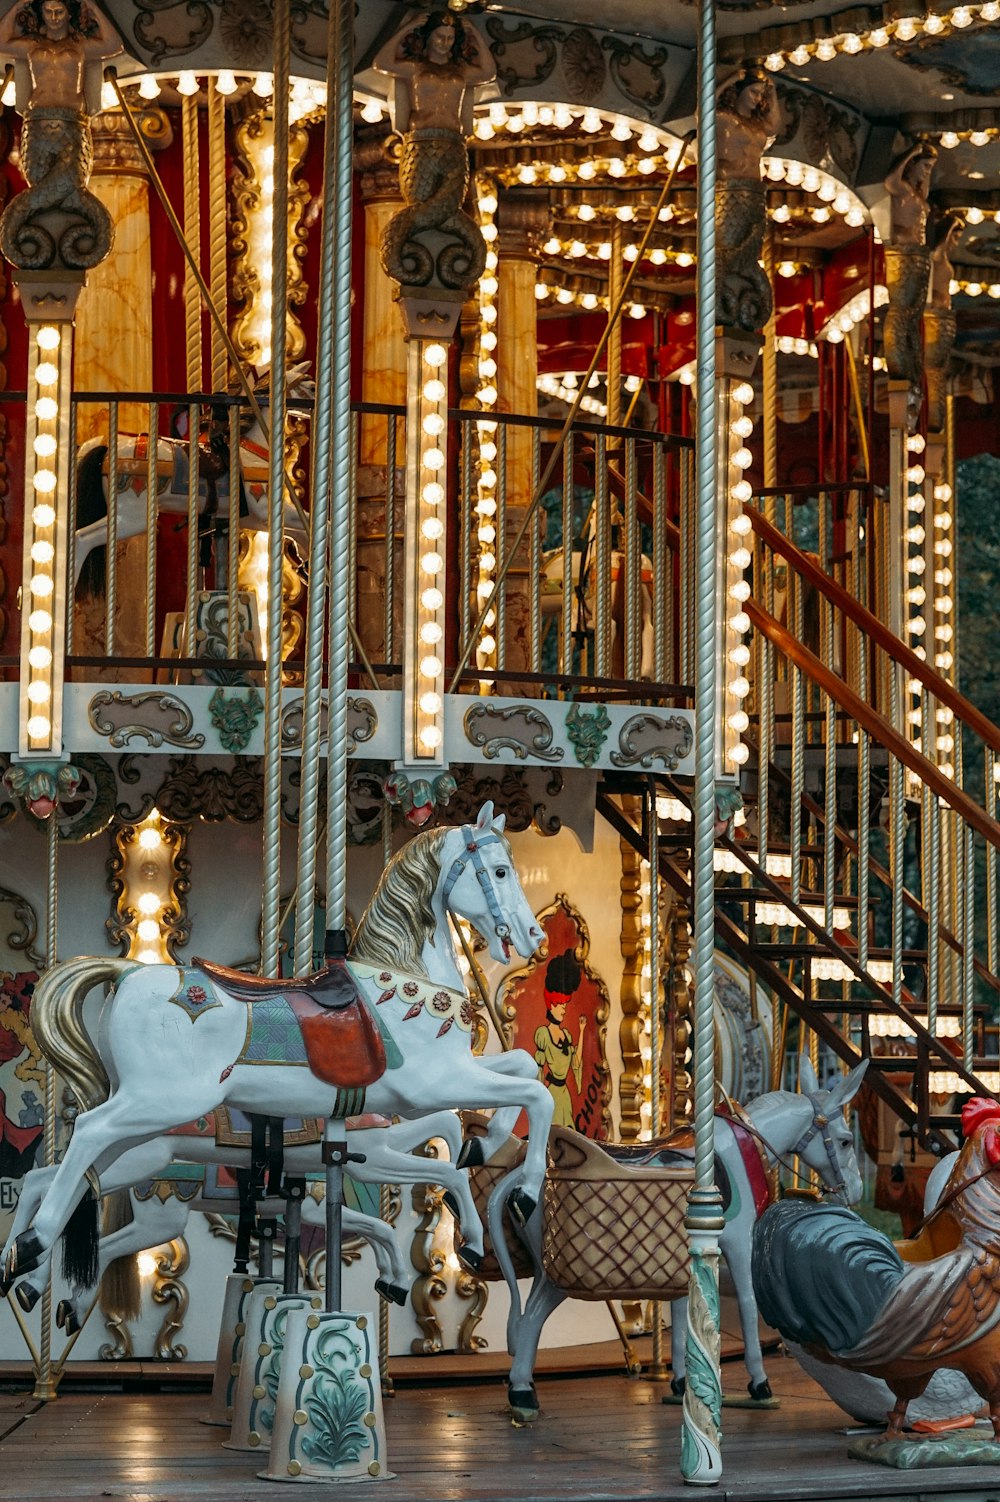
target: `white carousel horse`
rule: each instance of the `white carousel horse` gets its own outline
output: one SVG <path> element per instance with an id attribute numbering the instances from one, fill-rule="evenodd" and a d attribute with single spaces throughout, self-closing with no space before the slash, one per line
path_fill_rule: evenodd
<path id="1" fill-rule="evenodd" d="M 278 1047 L 273 1028 L 289 1019 L 268 1014 L 265 1008 L 293 986 L 275 981 L 265 999 L 249 1004 L 232 992 L 246 994 L 245 978 L 227 972 L 224 983 L 198 967 L 146 966 L 111 958 L 84 958 L 55 965 L 44 977 L 33 998 L 33 1025 L 44 1054 L 84 1104 L 67 1149 L 29 1229 L 21 1231 L 8 1250 L 4 1271 L 8 1283 L 34 1269 L 65 1228 L 95 1174 L 99 1179 L 123 1153 L 226 1104 L 246 1113 L 307 1118 L 334 1115 L 346 1092 L 356 1113 L 358 1091 L 329 1084 L 308 1067 L 304 1056 L 281 1057 L 302 1045 L 293 1028 Z M 511 1208 L 518 1217 L 530 1218 L 541 1189 L 553 1103 L 531 1057 L 522 1051 L 479 1060 L 470 1052 L 474 1009 L 465 994 L 448 925 L 450 912 L 464 917 L 482 933 L 494 961 L 508 963 L 513 950 L 529 957 L 543 937 L 524 896 L 502 825 L 487 802 L 474 825 L 420 832 L 392 859 L 359 927 L 353 950 L 369 959 L 348 961 L 347 972 L 382 1036 L 388 1066 L 367 1088 L 365 1110 L 413 1119 L 446 1109 L 494 1108 L 487 1154 L 524 1108 L 533 1138 Z M 93 1033 L 83 1013 L 83 1001 L 95 985 L 114 982 Z M 423 955 L 439 947 L 454 984 L 428 982 Z M 482 1256 L 482 1228 L 469 1196 L 469 1240 L 473 1257 Z M 300 982 L 299 989 L 322 982 L 329 971 Z M 270 1039 L 256 1026 L 273 1027 Z"/>
<path id="2" fill-rule="evenodd" d="M 183 1236 L 191 1212 L 219 1210 L 218 1200 L 204 1204 L 200 1196 L 183 1200 L 172 1194 L 162 1201 L 155 1194 L 139 1198 L 134 1189 L 160 1177 L 169 1164 L 215 1165 L 235 1169 L 250 1169 L 250 1150 L 218 1146 L 213 1137 L 163 1136 L 129 1149 L 116 1160 L 102 1178 L 101 1187 L 106 1200 L 113 1195 L 127 1195 L 130 1219 L 100 1238 L 97 1249 L 97 1283 L 114 1262 Z M 352 1153 L 364 1154 L 364 1164 L 350 1163 L 350 1177 L 363 1183 L 425 1183 L 431 1178 L 449 1183 L 449 1201 L 461 1220 L 461 1204 L 469 1193 L 466 1176 L 453 1168 L 462 1147 L 462 1127 L 457 1115 L 447 1110 L 414 1122 L 398 1122 L 391 1126 L 351 1129 L 349 1143 Z M 410 1280 L 392 1229 L 381 1219 L 344 1206 L 344 1234 L 365 1238 L 373 1246 L 380 1275 L 375 1289 L 394 1302 L 404 1304 Z M 25 1176 L 14 1218 L 0 1257 L 1 1269 L 15 1240 L 29 1226 L 57 1172 L 56 1166 L 33 1169 Z M 70 1334 L 82 1324 L 92 1297 L 92 1286 L 75 1281 L 67 1297 L 58 1303 L 56 1322 Z M 318 1173 L 322 1168 L 320 1142 L 284 1148 L 284 1170 L 289 1177 Z M 15 1294 L 21 1307 L 29 1313 L 40 1297 L 48 1277 L 51 1248 L 30 1274 L 17 1282 Z M 412 1150 L 433 1138 L 443 1138 L 449 1148 L 450 1162 L 412 1156 Z M 302 1203 L 303 1221 L 325 1224 L 325 1214 L 308 1195 Z M 0 1294 L 8 1291 L 7 1279 L 0 1272 Z"/>
<path id="3" fill-rule="evenodd" d="M 825 1191 L 852 1203 L 860 1199 L 863 1187 L 850 1130 L 841 1111 L 857 1092 L 868 1064 L 865 1060 L 828 1090 L 820 1090 L 808 1061 L 803 1060 L 801 1082 L 805 1094 L 779 1090 L 757 1097 L 743 1111 L 770 1167 L 794 1155 L 819 1175 Z M 488 1222 L 491 1241 L 510 1291 L 511 1303 L 507 1329 L 508 1352 L 513 1356 L 507 1395 L 512 1415 L 519 1423 L 533 1422 L 539 1413 L 533 1373 L 539 1339 L 546 1319 L 570 1294 L 555 1285 L 545 1273 L 542 1261 L 542 1215 L 515 1229 L 535 1265 L 532 1287 L 523 1310 L 515 1272 L 504 1232 L 502 1208 L 521 1171 L 519 1167 L 497 1184 L 488 1202 Z M 732 1192 L 718 1242 L 736 1290 L 752 1397 L 761 1401 L 771 1396 L 762 1359 L 750 1264 L 752 1231 L 758 1213 L 755 1192 L 730 1118 L 716 1115 L 716 1157 L 727 1175 Z M 685 1377 L 683 1336 L 686 1326 L 686 1298 L 672 1304 L 674 1391 L 682 1391 Z M 644 1145 L 643 1164 L 657 1162 L 657 1148 L 670 1150 L 670 1138 Z M 667 1225 L 665 1233 L 683 1237 L 683 1225 Z"/>
<path id="4" fill-rule="evenodd" d="M 77 458 L 77 527 L 75 543 L 75 584 L 79 584 L 84 568 L 96 550 L 106 548 L 109 483 L 107 445 L 102 438 L 92 439 L 80 446 Z M 145 533 L 147 525 L 147 459 L 149 435 L 118 435 L 116 478 L 117 538 L 122 541 Z M 266 436 L 255 417 L 240 438 L 241 510 L 240 526 L 249 530 L 267 530 L 269 452 Z M 190 449 L 188 440 L 157 437 L 157 510 L 163 513 L 187 516 Z M 290 397 L 311 399 L 315 388 L 303 364 L 290 370 L 286 389 Z M 229 468 L 227 460 L 210 483 L 221 520 L 227 516 L 229 501 Z M 283 509 L 284 535 L 303 540 L 301 516 L 286 496 Z M 205 472 L 199 476 L 198 513 L 203 514 L 209 499 L 210 485 Z M 89 569 L 83 584 L 88 593 L 102 593 L 103 579 Z M 268 400 L 266 389 L 258 393 L 259 404 L 266 409 Z M 228 455 L 228 433 L 224 434 L 225 451 Z"/>

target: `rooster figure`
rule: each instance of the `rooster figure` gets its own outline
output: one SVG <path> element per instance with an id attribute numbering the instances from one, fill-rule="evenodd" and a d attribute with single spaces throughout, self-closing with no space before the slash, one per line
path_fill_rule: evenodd
<path id="1" fill-rule="evenodd" d="M 755 1226 L 752 1259 L 753 1285 L 764 1320 L 821 1360 L 883 1378 L 897 1400 L 888 1417 L 887 1438 L 901 1434 L 908 1403 L 921 1395 L 937 1367 L 958 1368 L 988 1403 L 995 1436 L 1000 1441 L 1000 1103 L 975 1098 L 964 1107 L 962 1121 L 966 1140 L 938 1207 L 917 1239 L 894 1244 L 845 1207 L 789 1199 L 769 1208 Z"/>

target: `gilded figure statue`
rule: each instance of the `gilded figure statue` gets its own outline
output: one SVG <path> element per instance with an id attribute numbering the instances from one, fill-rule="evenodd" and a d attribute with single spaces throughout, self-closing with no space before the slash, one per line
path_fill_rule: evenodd
<path id="1" fill-rule="evenodd" d="M 467 136 L 471 130 L 474 87 L 495 77 L 495 67 L 487 45 L 475 28 L 449 12 L 433 11 L 405 25 L 379 50 L 373 65 L 394 79 L 395 125 L 402 137 L 398 179 L 404 206 L 387 225 L 380 248 L 383 268 L 402 290 L 443 288 L 463 292 L 483 274 L 486 247 L 476 223 L 463 207 L 469 179 Z"/>
<path id="2" fill-rule="evenodd" d="M 926 241 L 930 183 L 936 157 L 935 147 L 921 141 L 896 160 L 885 182 L 891 203 L 890 236 L 884 247 L 885 271 L 889 300 L 884 327 L 885 355 L 890 379 L 907 381 L 916 390 L 920 388 L 922 375 L 921 321 L 927 299 L 931 265 L 931 253 Z"/>
<path id="3" fill-rule="evenodd" d="M 761 158 L 781 127 L 781 113 L 773 80 L 755 69 L 723 87 L 717 99 L 717 145 L 718 183 L 716 199 L 716 254 L 717 320 L 721 325 L 752 333 L 762 330 L 772 310 L 772 292 L 768 278 L 760 266 L 766 227 L 766 190 L 760 176 Z"/>
<path id="4" fill-rule="evenodd" d="M 963 232 L 964 224 L 960 215 L 948 213 L 935 218 L 931 227 L 930 279 L 928 301 L 924 311 L 924 361 L 927 391 L 928 431 L 932 434 L 942 433 L 945 427 L 948 368 L 956 334 L 956 315 L 953 309 L 951 286 L 954 272 L 951 255 Z"/>
<path id="5" fill-rule="evenodd" d="M 88 189 L 93 157 L 87 90 L 102 63 L 123 50 L 116 30 L 99 10 L 81 0 L 29 0 L 29 4 L 15 4 L 0 22 L 0 53 L 15 60 L 18 110 L 23 116 L 20 153 L 22 173 L 30 186 L 11 201 L 0 220 L 0 250 L 13 265 L 22 270 L 87 269 L 99 264 L 110 251 L 114 229 L 107 209 Z"/>

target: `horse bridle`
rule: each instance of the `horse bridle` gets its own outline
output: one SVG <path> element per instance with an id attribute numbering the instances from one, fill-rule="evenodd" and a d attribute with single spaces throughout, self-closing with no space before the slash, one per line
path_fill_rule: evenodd
<path id="1" fill-rule="evenodd" d="M 442 891 L 442 902 L 446 911 L 450 912 L 450 897 L 455 885 L 467 865 L 471 864 L 484 895 L 497 937 L 504 941 L 510 939 L 510 927 L 504 920 L 490 874 L 482 858 L 481 851 L 484 846 L 491 843 L 504 844 L 502 837 L 492 830 L 482 833 L 468 825 L 462 825 L 462 834 L 465 844 L 465 851 L 454 859 L 449 869 Z"/>
<path id="2" fill-rule="evenodd" d="M 821 1176 L 823 1191 L 832 1195 L 840 1195 L 847 1199 L 846 1185 L 830 1130 L 830 1119 L 821 1106 L 821 1094 L 806 1094 L 813 1109 L 813 1120 L 803 1133 L 788 1151 L 790 1157 L 800 1156 L 816 1135 L 820 1133 L 834 1178 L 832 1183 Z M 741 1123 L 764 1147 L 772 1158 L 795 1177 L 804 1179 L 787 1158 L 778 1153 L 751 1121 L 742 1112 Z"/>

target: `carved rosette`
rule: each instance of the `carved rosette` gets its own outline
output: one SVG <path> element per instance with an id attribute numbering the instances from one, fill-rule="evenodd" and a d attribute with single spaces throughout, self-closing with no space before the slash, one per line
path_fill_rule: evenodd
<path id="1" fill-rule="evenodd" d="M 763 182 L 739 179 L 720 183 L 716 191 L 716 252 L 717 320 L 719 324 L 752 333 L 762 330 L 772 311 L 772 290 L 767 276 L 760 266 L 767 220 L 766 191 Z"/>
<path id="2" fill-rule="evenodd" d="M 923 370 L 923 354 L 921 340 L 921 323 L 925 308 L 931 265 L 931 252 L 926 246 L 892 245 L 883 246 L 886 282 L 889 296 L 883 331 L 885 355 L 890 380 L 906 380 L 912 387 L 919 388 Z"/>

